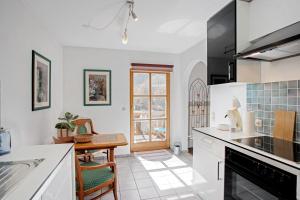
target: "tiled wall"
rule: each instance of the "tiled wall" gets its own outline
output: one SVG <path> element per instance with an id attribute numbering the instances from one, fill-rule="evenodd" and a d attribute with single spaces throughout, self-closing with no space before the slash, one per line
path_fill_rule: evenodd
<path id="1" fill-rule="evenodd" d="M 295 111 L 297 112 L 296 118 L 295 137 L 296 141 L 300 141 L 300 114 L 297 113 L 300 112 L 300 80 L 296 81 L 287 81 L 267 83 L 255 84 L 247 84 L 247 111 L 255 111 L 255 119 L 263 119 L 263 127 L 257 129 L 258 132 L 270 135 L 272 131 L 274 124 L 274 111 L 280 109 L 282 110 Z"/>

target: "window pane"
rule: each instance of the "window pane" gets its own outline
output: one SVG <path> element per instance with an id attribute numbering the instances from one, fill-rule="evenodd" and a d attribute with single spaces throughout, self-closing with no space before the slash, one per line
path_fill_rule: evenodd
<path id="1" fill-rule="evenodd" d="M 150 138 L 149 139 L 150 125 L 149 120 L 144 120 L 140 121 L 135 121 L 134 124 L 134 143 L 144 142 L 148 142 Z"/>
<path id="2" fill-rule="evenodd" d="M 154 141 L 165 141 L 166 139 L 166 120 L 152 120 L 151 123 L 151 140 Z"/>
<path id="3" fill-rule="evenodd" d="M 151 117 L 154 118 L 166 118 L 166 97 L 153 97 L 152 100 L 151 111 L 152 109 Z"/>
<path id="4" fill-rule="evenodd" d="M 147 73 L 134 73 L 133 75 L 134 95 L 149 95 L 149 74 Z"/>
<path id="5" fill-rule="evenodd" d="M 166 95 L 166 74 L 152 74 L 151 77 L 152 86 L 151 87 L 152 91 L 152 95 Z"/>
<path id="6" fill-rule="evenodd" d="M 134 97 L 133 111 L 134 115 L 134 119 L 146 119 L 150 118 L 149 109 L 149 97 Z"/>

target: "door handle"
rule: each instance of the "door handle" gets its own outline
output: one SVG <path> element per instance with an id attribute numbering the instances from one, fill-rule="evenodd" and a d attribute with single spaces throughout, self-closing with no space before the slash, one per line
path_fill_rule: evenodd
<path id="1" fill-rule="evenodd" d="M 217 168 L 217 180 L 220 181 L 218 180 L 222 180 L 224 179 L 220 178 L 220 165 L 224 162 L 222 161 L 218 161 Z"/>

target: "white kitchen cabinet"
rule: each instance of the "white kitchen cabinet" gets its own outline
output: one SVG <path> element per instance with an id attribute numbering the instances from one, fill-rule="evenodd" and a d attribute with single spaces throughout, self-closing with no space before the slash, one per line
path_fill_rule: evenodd
<path id="1" fill-rule="evenodd" d="M 199 132 L 194 132 L 193 137 L 194 137 L 193 152 L 193 186 L 192 186 L 194 191 L 201 199 L 208 200 L 219 200 L 223 199 L 224 193 L 224 171 L 225 149 L 225 144 L 221 141 L 212 137 L 206 135 Z"/>
<path id="2" fill-rule="evenodd" d="M 0 162 L 20 161 L 22 162 L 33 161 L 36 159 L 40 159 L 43 161 L 34 167 L 32 166 L 31 170 L 15 185 L 12 192 L 9 191 L 3 200 L 20 200 L 18 199 L 27 200 L 29 199 L 34 200 L 49 200 L 53 199 L 58 200 L 75 200 L 76 198 L 75 188 L 74 145 L 72 144 L 50 144 L 48 145 L 36 145 L 20 147 L 15 147 L 11 153 L 0 157 Z"/>
<path id="3" fill-rule="evenodd" d="M 75 177 L 74 170 L 74 158 L 73 151 L 70 151 L 61 162 L 54 171 L 48 179 L 47 182 L 44 187 L 45 187 L 45 191 L 43 192 L 41 200 L 69 200 L 76 199 L 75 190 L 75 185 L 74 181 L 75 181 L 74 175 Z"/>

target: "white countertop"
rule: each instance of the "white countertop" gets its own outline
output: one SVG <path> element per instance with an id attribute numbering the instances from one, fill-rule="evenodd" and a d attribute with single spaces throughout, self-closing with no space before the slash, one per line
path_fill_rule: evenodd
<path id="1" fill-rule="evenodd" d="M 73 146 L 73 144 L 60 144 L 52 145 L 44 145 L 26 146 L 18 148 L 13 149 L 11 153 L 4 155 L 0 157 L 0 161 L 22 161 L 36 159 L 44 159 L 44 161 L 42 162 L 35 168 L 15 186 L 12 192 L 3 199 L 13 200 L 22 199 L 31 199 L 47 179 L 48 177 L 53 171 L 65 156 L 69 152 Z"/>
<path id="2" fill-rule="evenodd" d="M 200 132 L 202 132 L 206 134 L 217 138 L 223 140 L 227 142 L 231 142 L 233 139 L 246 138 L 250 137 L 263 136 L 263 134 L 255 132 L 251 133 L 237 132 L 223 131 L 218 129 L 214 127 L 209 127 L 205 128 L 194 128 L 194 130 L 196 130 Z"/>
<path id="3" fill-rule="evenodd" d="M 198 131 L 207 135 L 209 135 L 216 138 L 224 141 L 228 143 L 251 151 L 280 162 L 286 164 L 295 168 L 300 169 L 300 164 L 283 158 L 266 152 L 247 145 L 234 141 L 234 139 L 247 138 L 249 137 L 266 136 L 266 135 L 256 132 L 251 133 L 237 132 L 232 133 L 229 131 L 221 131 L 214 127 L 209 127 L 207 128 L 194 128 L 194 130 Z"/>

